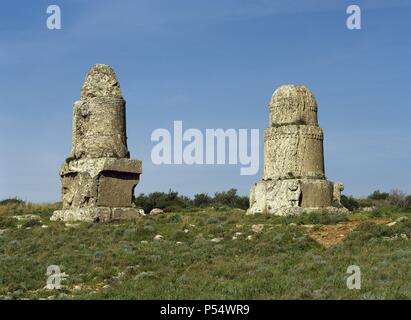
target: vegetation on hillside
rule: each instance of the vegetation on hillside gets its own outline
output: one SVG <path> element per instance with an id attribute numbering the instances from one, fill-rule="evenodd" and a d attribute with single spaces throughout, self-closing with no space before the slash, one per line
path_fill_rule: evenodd
<path id="1" fill-rule="evenodd" d="M 247 209 L 249 205 L 248 197 L 238 195 L 236 189 L 230 189 L 229 191 L 217 192 L 212 197 L 206 193 L 195 194 L 193 199 L 178 194 L 178 192 L 169 191 L 168 193 L 160 192 L 156 192 L 146 195 L 143 193 L 136 197 L 135 202 L 137 206 L 143 208 L 145 212 L 149 212 L 154 208 L 160 208 L 167 212 L 178 210 L 200 208 L 213 207 L 217 209 L 223 210 L 227 208 L 234 208 Z"/>
<path id="2" fill-rule="evenodd" d="M 232 192 L 223 194 L 223 198 L 198 196 L 190 200 L 190 206 L 184 206 L 177 201 L 181 196 L 170 196 L 171 192 L 153 197 L 163 201 L 164 208 L 170 207 L 170 212 L 142 217 L 135 221 L 106 223 L 102 224 L 51 222 L 48 217 L 62 204 L 30 204 L 17 199 L 2 201 L 0 207 L 0 299 L 261 299 L 411 299 L 411 215 L 402 194 L 398 203 L 397 192 L 384 195 L 378 191 L 366 199 L 353 199 L 358 205 L 354 212 L 346 215 L 331 215 L 319 212 L 295 217 L 282 217 L 267 215 L 246 216 L 244 210 L 234 207 L 242 205 L 226 199 L 235 199 Z M 47 269 L 51 265 L 59 266 L 62 273 L 62 287 L 57 290 L 46 289 Z M 361 268 L 361 290 L 349 290 L 346 285 L 347 267 L 354 264 Z M 326 244 L 325 238 L 334 240 Z"/>

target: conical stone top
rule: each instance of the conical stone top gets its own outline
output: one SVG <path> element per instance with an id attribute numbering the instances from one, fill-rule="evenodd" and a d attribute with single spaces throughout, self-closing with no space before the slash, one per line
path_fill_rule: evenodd
<path id="1" fill-rule="evenodd" d="M 277 126 L 295 124 L 311 125 L 318 126 L 317 115 L 317 102 L 312 92 L 306 87 L 302 85 L 291 85 L 284 85 L 275 90 L 271 98 L 269 106 L 270 116 L 270 126 Z"/>
<path id="2" fill-rule="evenodd" d="M 115 73 L 112 67 L 108 65 L 102 64 L 95 64 L 88 72 L 81 90 L 81 95 L 80 99 L 84 101 L 85 100 L 96 97 L 105 97 L 122 98 L 122 95 L 119 82 Z"/>

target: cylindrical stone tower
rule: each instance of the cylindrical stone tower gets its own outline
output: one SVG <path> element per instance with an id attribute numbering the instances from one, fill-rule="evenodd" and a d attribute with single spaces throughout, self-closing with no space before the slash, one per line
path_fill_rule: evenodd
<path id="1" fill-rule="evenodd" d="M 82 88 L 80 101 L 75 102 L 73 109 L 73 132 L 71 156 L 77 158 L 100 158 L 104 157 L 125 158 L 129 158 L 129 153 L 127 149 L 126 134 L 125 111 L 125 101 L 122 96 L 117 78 L 112 68 L 106 65 L 96 64 L 88 73 Z"/>
<path id="2" fill-rule="evenodd" d="M 316 99 L 309 89 L 304 86 L 290 85 L 284 85 L 277 89 L 272 95 L 269 106 L 269 127 L 264 130 L 264 171 L 263 180 L 258 183 L 251 189 L 250 198 L 250 208 L 247 212 L 251 214 L 261 212 L 280 215 L 293 214 L 306 211 L 310 208 L 328 208 L 333 205 L 333 199 L 338 197 L 333 195 L 333 183 L 325 179 L 323 147 L 323 132 L 318 124 Z M 340 206 L 339 202 L 334 205 Z"/>
<path id="3" fill-rule="evenodd" d="M 309 90 L 303 86 L 284 85 L 275 91 L 271 99 L 269 107 L 270 119 L 270 127 L 265 129 L 264 150 L 264 180 L 273 179 L 302 178 L 324 178 L 323 139 L 323 130 L 318 126 L 317 115 L 317 104 L 315 98 Z"/>
<path id="4" fill-rule="evenodd" d="M 96 64 L 89 70 L 82 88 L 80 100 L 74 103 L 73 110 L 72 145 L 70 155 L 64 163 L 60 171 L 62 190 L 63 210 L 56 211 L 53 215 L 52 220 L 67 220 L 105 221 L 113 219 L 133 218 L 138 215 L 138 210 L 134 208 L 134 189 L 142 172 L 142 165 L 140 160 L 132 160 L 127 147 L 125 109 L 125 101 L 122 96 L 118 80 L 112 68 L 108 65 Z"/>

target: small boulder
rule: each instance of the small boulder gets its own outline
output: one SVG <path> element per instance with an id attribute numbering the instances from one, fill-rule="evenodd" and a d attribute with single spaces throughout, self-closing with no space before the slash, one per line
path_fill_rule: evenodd
<path id="1" fill-rule="evenodd" d="M 164 237 L 161 235 L 156 235 L 154 238 L 154 240 L 162 240 Z"/>
<path id="2" fill-rule="evenodd" d="M 262 232 L 262 231 L 264 227 L 264 225 L 262 224 L 255 224 L 257 225 L 252 225 L 251 229 L 252 229 L 253 232 L 258 233 Z"/>
<path id="3" fill-rule="evenodd" d="M 394 221 L 398 222 L 403 222 L 409 219 L 407 218 L 409 217 L 403 216 L 400 217 Z"/>
<path id="4" fill-rule="evenodd" d="M 19 221 L 34 221 L 34 220 L 38 221 L 42 220 L 40 218 L 40 216 L 32 214 L 26 214 L 28 215 L 23 215 L 13 216 L 13 218 Z"/>
<path id="5" fill-rule="evenodd" d="M 163 210 L 158 208 L 155 208 L 151 210 L 150 213 L 151 215 L 155 215 L 164 213 L 164 212 Z"/>

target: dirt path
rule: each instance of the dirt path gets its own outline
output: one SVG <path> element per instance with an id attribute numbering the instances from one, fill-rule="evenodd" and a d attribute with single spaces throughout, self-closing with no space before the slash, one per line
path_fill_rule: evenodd
<path id="1" fill-rule="evenodd" d="M 370 219 L 359 221 L 352 221 L 339 223 L 335 225 L 326 225 L 322 226 L 320 230 L 315 231 L 311 231 L 307 234 L 322 245 L 328 248 L 344 240 L 352 230 L 360 224 L 366 222 L 372 222 L 378 224 L 384 224 L 389 222 L 391 220 L 384 218 L 373 218 L 375 219 Z"/>

